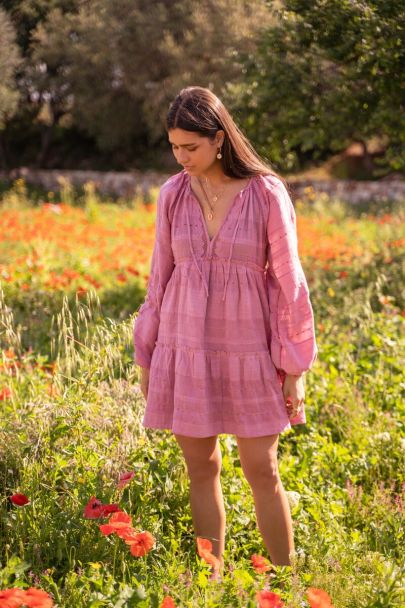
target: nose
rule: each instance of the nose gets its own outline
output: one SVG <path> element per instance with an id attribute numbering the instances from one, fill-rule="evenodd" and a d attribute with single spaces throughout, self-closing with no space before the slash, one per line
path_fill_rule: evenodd
<path id="1" fill-rule="evenodd" d="M 183 151 L 182 151 L 178 154 L 177 159 L 178 163 L 183 164 L 183 165 L 188 163 L 189 159 L 187 152 Z"/>

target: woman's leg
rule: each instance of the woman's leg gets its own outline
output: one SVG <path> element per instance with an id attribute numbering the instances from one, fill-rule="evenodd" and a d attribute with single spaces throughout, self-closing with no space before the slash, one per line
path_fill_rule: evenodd
<path id="1" fill-rule="evenodd" d="M 223 567 L 223 559 L 222 555 L 224 550 L 226 518 L 220 479 L 222 456 L 217 436 L 202 438 L 189 437 L 175 434 L 176 439 L 181 447 L 185 460 L 190 480 L 190 499 L 195 535 L 211 540 L 213 547 L 213 553 L 220 561 Z"/>
<path id="2" fill-rule="evenodd" d="M 291 565 L 290 555 L 294 550 L 293 530 L 290 509 L 287 497 L 279 475 L 277 458 L 278 434 L 252 438 L 243 438 L 237 437 L 238 449 L 243 472 L 252 489 L 258 526 L 267 549 L 274 565 Z"/>

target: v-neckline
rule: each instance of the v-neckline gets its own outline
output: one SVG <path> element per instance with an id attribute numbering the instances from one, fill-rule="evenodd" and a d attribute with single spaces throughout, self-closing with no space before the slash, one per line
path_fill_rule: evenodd
<path id="1" fill-rule="evenodd" d="M 211 238 L 209 234 L 205 218 L 199 201 L 197 196 L 194 192 L 191 186 L 191 176 L 185 172 L 187 177 L 187 184 L 188 190 L 191 196 L 197 205 L 200 213 L 201 218 L 204 228 L 206 238 L 208 242 L 208 246 L 211 247 L 213 243 L 221 232 L 229 217 L 233 209 L 236 205 L 238 199 L 240 199 L 245 190 L 249 188 L 253 180 L 254 175 L 250 177 L 247 183 L 234 197 L 221 225 L 214 236 Z"/>

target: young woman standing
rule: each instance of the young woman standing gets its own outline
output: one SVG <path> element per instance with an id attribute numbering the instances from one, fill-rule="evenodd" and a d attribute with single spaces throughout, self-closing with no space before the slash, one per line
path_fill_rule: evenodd
<path id="1" fill-rule="evenodd" d="M 226 517 L 220 480 L 221 454 L 217 436 L 221 433 L 235 434 L 244 475 L 252 489 L 258 526 L 273 564 L 289 565 L 294 546 L 291 516 L 288 501 L 279 475 L 277 453 L 279 434 L 294 425 L 306 423 L 304 403 L 304 373 L 311 368 L 318 354 L 314 328 L 314 317 L 307 283 L 298 255 L 295 212 L 284 181 L 257 154 L 216 95 L 203 87 L 189 87 L 182 90 L 170 106 L 166 126 L 174 157 L 184 169 L 163 183 L 157 205 L 156 236 L 146 299 L 140 308 L 134 326 L 135 362 L 142 367 L 141 388 L 147 402 L 143 422 L 145 427 L 171 430 L 183 451 L 190 480 L 190 498 L 195 535 L 212 540 L 214 554 L 223 562 Z"/>

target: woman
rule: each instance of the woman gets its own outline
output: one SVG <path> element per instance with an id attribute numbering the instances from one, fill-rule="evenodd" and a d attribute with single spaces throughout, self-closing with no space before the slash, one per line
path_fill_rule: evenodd
<path id="1" fill-rule="evenodd" d="M 184 455 L 190 480 L 190 498 L 195 534 L 211 540 L 222 570 L 226 519 L 220 480 L 221 454 L 217 435 L 232 432 L 236 437 L 243 472 L 252 489 L 258 525 L 265 545 L 274 564 L 289 565 L 294 546 L 291 516 L 287 499 L 278 471 L 277 453 L 279 433 L 306 422 L 304 406 L 304 373 L 311 368 L 318 354 L 314 329 L 314 318 L 306 279 L 298 256 L 295 211 L 283 180 L 259 157 L 218 98 L 207 88 L 189 87 L 182 90 L 170 106 L 166 127 L 174 155 L 183 170 L 170 178 L 161 187 L 157 205 L 156 237 L 146 298 L 137 315 L 134 328 L 135 362 L 141 366 L 141 389 L 147 401 L 143 426 L 172 431 Z"/>

